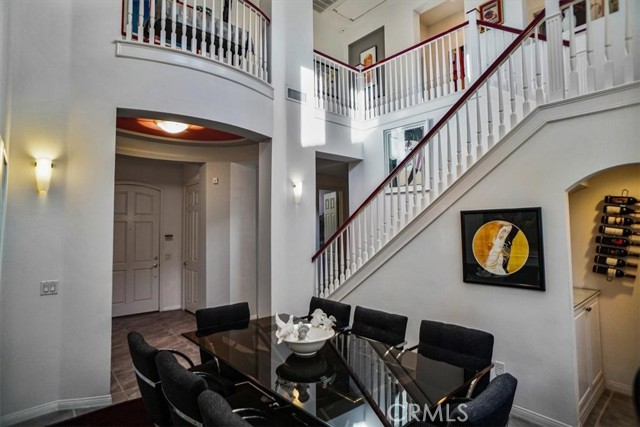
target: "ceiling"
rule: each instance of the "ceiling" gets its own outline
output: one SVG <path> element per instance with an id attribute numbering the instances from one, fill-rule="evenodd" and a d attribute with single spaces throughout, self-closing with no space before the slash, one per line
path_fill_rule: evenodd
<path id="1" fill-rule="evenodd" d="M 248 142 L 246 138 L 238 135 L 213 128 L 199 125 L 191 124 L 188 129 L 177 134 L 171 134 L 164 131 L 157 126 L 155 119 L 139 117 L 118 117 L 116 123 L 117 130 L 121 133 L 133 136 L 137 136 L 150 137 L 154 139 L 161 139 L 163 142 L 198 145 L 235 145 Z"/>
<path id="2" fill-rule="evenodd" d="M 349 21 L 354 22 L 387 0 L 313 0 L 313 7 L 315 12 L 322 13 L 328 10 L 334 11 L 336 13 Z"/>

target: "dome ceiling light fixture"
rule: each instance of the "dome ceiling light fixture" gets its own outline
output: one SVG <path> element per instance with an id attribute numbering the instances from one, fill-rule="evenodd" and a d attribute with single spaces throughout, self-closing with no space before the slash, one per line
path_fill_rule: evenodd
<path id="1" fill-rule="evenodd" d="M 168 133 L 175 134 L 181 133 L 191 126 L 188 124 L 173 121 L 155 120 L 155 123 L 159 128 Z"/>

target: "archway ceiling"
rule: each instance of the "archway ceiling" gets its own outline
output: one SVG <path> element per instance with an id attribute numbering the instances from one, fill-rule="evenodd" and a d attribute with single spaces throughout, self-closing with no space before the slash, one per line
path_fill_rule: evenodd
<path id="1" fill-rule="evenodd" d="M 246 138 L 238 135 L 213 128 L 191 124 L 188 129 L 177 134 L 170 134 L 159 128 L 156 123 L 155 119 L 138 117 L 117 117 L 116 126 L 118 130 L 127 133 L 152 137 L 153 138 L 160 138 L 166 141 L 174 141 L 177 143 L 193 143 L 206 145 L 220 143 L 235 143 L 246 142 Z"/>

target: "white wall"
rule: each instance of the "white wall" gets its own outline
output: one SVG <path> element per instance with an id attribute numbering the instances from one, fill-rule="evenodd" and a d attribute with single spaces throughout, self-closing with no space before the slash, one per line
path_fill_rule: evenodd
<path id="1" fill-rule="evenodd" d="M 132 181 L 150 184 L 160 188 L 162 192 L 160 243 L 160 259 L 159 310 L 179 309 L 182 305 L 181 292 L 182 277 L 183 201 L 182 163 L 135 158 L 126 156 L 117 156 L 115 167 L 115 181 Z M 164 235 L 173 235 L 173 240 L 166 241 Z"/>
<path id="2" fill-rule="evenodd" d="M 604 374 L 607 388 L 631 394 L 633 378 L 640 363 L 640 291 L 638 287 L 640 279 L 622 278 L 608 282 L 605 276 L 593 273 L 592 269 L 596 249 L 595 236 L 599 235 L 598 227 L 602 213 L 604 195 L 620 195 L 623 189 L 627 189 L 630 195 L 637 197 L 640 193 L 640 165 L 636 163 L 619 167 L 601 172 L 584 180 L 585 187 L 580 187 L 570 194 L 569 200 L 573 283 L 574 287 L 597 289 L 601 291 L 600 300 L 600 311 Z M 632 274 L 638 274 L 638 269 L 625 267 L 624 270 Z M 636 262 L 637 258 L 626 258 L 631 262 Z"/>
<path id="3" fill-rule="evenodd" d="M 2 415 L 21 416 L 21 411 L 71 399 L 108 398 L 110 393 L 111 289 L 112 226 L 116 112 L 118 108 L 168 112 L 232 125 L 260 135 L 271 135 L 273 122 L 270 98 L 248 88 L 213 75 L 170 65 L 116 56 L 114 41 L 120 39 L 121 2 L 112 0 L 43 2 L 38 0 L 24 0 L 5 4 L 2 19 L 13 24 L 1 29 L 9 44 L 8 72 L 11 80 L 11 105 L 2 120 L 8 120 L 6 141 L 11 144 L 8 211 L 2 273 L 2 376 L 0 393 L 3 397 Z M 39 197 L 35 190 L 33 158 L 45 155 L 52 157 L 55 165 L 51 187 L 47 197 Z M 39 297 L 39 281 L 53 279 L 60 280 L 59 296 Z"/>
<path id="4" fill-rule="evenodd" d="M 257 189 L 257 168 L 254 166 L 232 163 L 230 170 L 231 187 L 230 192 L 230 243 L 229 247 L 230 259 L 230 303 L 248 301 L 250 308 L 251 314 L 257 314 Z"/>
<path id="5" fill-rule="evenodd" d="M 6 137 L 5 129 L 6 105 L 8 101 L 7 90 L 7 77 L 8 60 L 2 60 L 0 66 L 0 138 L 5 139 Z M 5 28 L 9 25 L 6 0 L 0 0 L 0 28 Z M 4 31 L 0 30 L 0 58 L 7 58 L 7 38 Z M 3 287 L 2 282 L 2 264 L 1 260 L 3 248 L 3 243 L 0 239 L 0 322 L 2 322 L 3 315 L 2 310 L 2 291 Z M 2 341 L 0 338 L 0 378 L 2 378 Z M 0 414 L 3 414 L 3 400 L 2 393 L 0 393 Z M 3 231 L 2 235 L 4 236 L 4 221 L 0 225 Z M 5 215 L 2 216 L 4 220 Z"/>
<path id="6" fill-rule="evenodd" d="M 426 2 L 422 0 L 407 0 L 405 1 L 387 1 L 368 13 L 362 18 L 353 23 L 349 23 L 330 10 L 326 11 L 322 14 L 313 13 L 314 39 L 314 47 L 324 53 L 346 62 L 348 57 L 348 45 L 381 27 L 385 26 L 385 53 L 388 57 L 420 41 L 420 32 L 418 15 L 415 10 L 421 7 Z"/>
<path id="7" fill-rule="evenodd" d="M 346 302 L 408 315 L 409 321 L 407 337 L 410 344 L 417 342 L 420 319 L 431 319 L 454 323 L 489 331 L 495 335 L 494 360 L 505 362 L 506 370 L 519 379 L 515 405 L 568 425 L 577 425 L 576 356 L 571 295 L 572 283 L 570 234 L 567 190 L 596 171 L 640 159 L 640 148 L 637 144 L 639 105 L 586 115 L 548 124 L 536 132 L 518 149 L 368 279 L 366 285 L 357 288 L 345 298 Z M 460 210 L 528 207 L 541 206 L 545 257 L 546 292 L 465 283 L 461 282 Z M 627 343 L 629 350 L 636 352 L 637 341 Z M 602 141 L 615 141 L 615 148 Z M 603 126 L 602 123 L 616 123 L 616 126 Z M 555 108 L 567 110 L 568 106 L 561 105 Z"/>
<path id="8" fill-rule="evenodd" d="M 313 109 L 310 105 L 285 100 L 286 87 L 309 89 L 311 84 L 313 42 L 311 33 L 312 23 L 312 0 L 272 0 L 273 21 L 281 24 L 272 28 L 273 39 L 282 41 L 272 46 L 272 62 L 274 69 L 286 70 L 286 73 L 275 73 L 273 77 L 274 97 L 274 112 L 273 135 L 270 152 L 260 153 L 271 158 L 271 250 L 271 301 L 272 311 L 295 313 L 302 307 L 306 307 L 313 292 L 314 277 L 311 259 L 315 244 L 315 146 L 318 142 L 313 124 Z M 293 199 L 292 186 L 294 180 L 303 181 L 303 191 L 301 203 L 296 206 Z"/>

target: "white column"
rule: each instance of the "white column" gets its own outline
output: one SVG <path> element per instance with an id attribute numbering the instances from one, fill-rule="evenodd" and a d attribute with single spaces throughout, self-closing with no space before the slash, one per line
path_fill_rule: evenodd
<path id="1" fill-rule="evenodd" d="M 562 28 L 562 17 L 559 6 L 559 0 L 545 0 L 546 22 L 547 44 L 548 87 L 548 100 L 552 101 L 564 98 L 564 74 Z"/>

